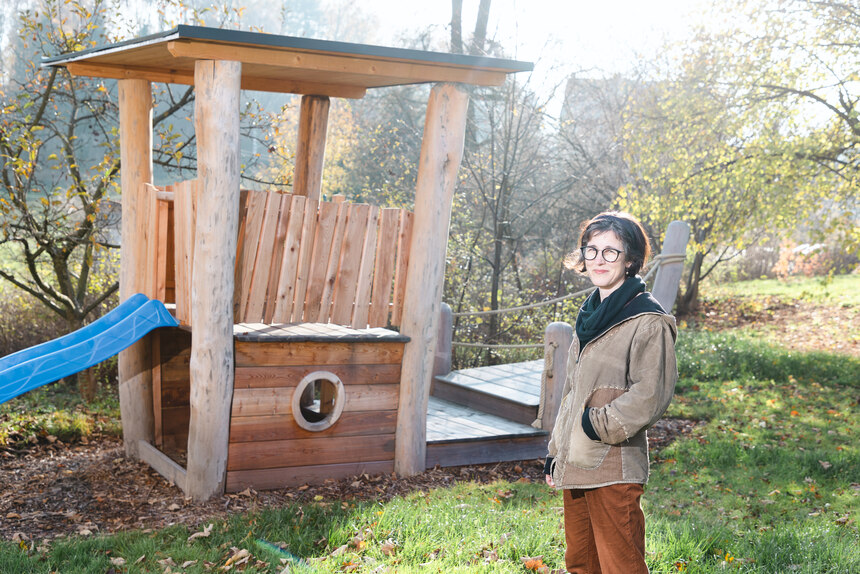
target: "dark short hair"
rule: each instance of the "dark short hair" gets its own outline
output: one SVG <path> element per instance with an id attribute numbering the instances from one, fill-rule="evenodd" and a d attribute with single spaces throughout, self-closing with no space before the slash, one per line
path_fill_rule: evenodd
<path id="1" fill-rule="evenodd" d="M 586 246 L 593 235 L 607 231 L 613 231 L 622 243 L 624 251 L 624 261 L 632 263 L 626 271 L 627 276 L 635 276 L 649 259 L 651 251 L 649 241 L 642 225 L 636 218 L 626 212 L 608 211 L 597 215 L 582 224 L 579 239 L 579 249 L 565 258 L 565 265 L 569 268 L 574 268 L 581 272 L 586 272 L 585 262 L 581 256 L 581 248 Z"/>

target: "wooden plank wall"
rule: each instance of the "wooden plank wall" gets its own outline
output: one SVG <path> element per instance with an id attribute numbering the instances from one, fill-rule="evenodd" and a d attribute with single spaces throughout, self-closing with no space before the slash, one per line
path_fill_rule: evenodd
<path id="1" fill-rule="evenodd" d="M 332 202 L 312 202 L 301 196 L 271 192 L 244 192 L 236 273 L 236 296 L 234 302 L 234 322 L 239 323 L 328 322 L 360 328 L 397 325 L 401 315 L 411 233 L 412 214 L 406 210 L 347 203 L 340 198 Z"/>
<path id="2" fill-rule="evenodd" d="M 181 328 L 165 328 L 158 330 L 158 335 L 153 342 L 153 403 L 155 415 L 155 441 L 157 446 L 167 451 L 176 450 L 186 451 L 190 417 L 190 373 L 191 333 Z"/>
<path id="3" fill-rule="evenodd" d="M 230 492 L 240 491 L 250 486 L 261 489 L 298 485 L 360 474 L 393 471 L 394 442 L 399 394 L 400 368 L 404 344 L 399 342 L 238 342 L 236 346 L 236 370 L 231 421 L 226 490 Z M 325 431 L 313 432 L 302 429 L 294 420 L 291 407 L 292 395 L 299 382 L 308 374 L 320 370 L 326 370 L 338 376 L 343 383 L 345 391 L 344 411 L 337 423 Z"/>
<path id="4" fill-rule="evenodd" d="M 308 202 L 306 197 L 283 193 L 242 190 L 240 201 L 240 221 L 235 274 L 234 323 L 328 322 L 360 328 L 398 325 L 401 318 L 412 226 L 412 213 L 406 210 L 348 203 L 338 196 L 334 202 Z M 182 325 L 190 326 L 190 282 L 194 256 L 195 214 L 199 183 L 191 179 L 160 190 L 146 183 L 145 190 L 148 208 L 147 295 L 176 305 L 176 317 Z"/>

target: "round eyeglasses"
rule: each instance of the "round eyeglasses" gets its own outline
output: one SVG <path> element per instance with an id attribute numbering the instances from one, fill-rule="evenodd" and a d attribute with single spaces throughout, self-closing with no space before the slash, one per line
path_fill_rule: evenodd
<path id="1" fill-rule="evenodd" d="M 599 252 L 603 258 L 607 263 L 612 263 L 618 260 L 619 255 L 624 252 L 615 248 L 607 247 L 601 251 L 592 246 L 581 247 L 582 258 L 589 261 L 596 259 Z"/>

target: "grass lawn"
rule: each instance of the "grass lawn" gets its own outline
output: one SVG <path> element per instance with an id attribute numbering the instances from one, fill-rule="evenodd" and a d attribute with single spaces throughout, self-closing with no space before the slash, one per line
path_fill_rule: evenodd
<path id="1" fill-rule="evenodd" d="M 652 572 L 860 573 L 860 537 L 856 518 L 860 512 L 860 448 L 856 439 L 860 430 L 860 359 L 845 353 L 803 352 L 769 343 L 752 324 L 738 330 L 682 329 L 678 347 L 681 380 L 668 416 L 701 420 L 691 435 L 679 439 L 652 456 L 652 475 L 643 500 L 648 530 L 648 562 Z M 240 515 L 191 530 L 183 527 L 29 544 L 0 543 L 0 572 L 277 572 L 529 572 L 562 565 L 563 545 L 559 495 L 538 482 L 500 482 L 489 485 L 461 483 L 380 503 L 326 500 Z M 853 277 L 833 304 L 854 306 L 859 287 Z M 719 296 L 756 300 L 768 296 L 747 286 Z M 790 299 L 801 290 L 771 296 Z"/>

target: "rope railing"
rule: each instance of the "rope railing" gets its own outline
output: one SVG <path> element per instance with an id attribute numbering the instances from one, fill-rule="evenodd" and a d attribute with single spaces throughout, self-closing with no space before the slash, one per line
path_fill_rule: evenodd
<path id="1" fill-rule="evenodd" d="M 577 298 L 591 293 L 596 287 L 592 286 L 574 293 L 531 304 L 501 309 L 471 312 L 460 312 L 452 313 L 452 317 L 473 317 L 486 316 L 538 308 Z M 683 263 L 687 257 L 683 252 L 679 254 L 661 254 L 654 257 L 643 280 L 647 282 L 656 272 L 660 266 L 673 263 Z M 513 349 L 542 348 L 544 344 L 491 344 L 458 342 L 452 341 L 451 345 L 455 347 L 493 349 Z"/>
<path id="2" fill-rule="evenodd" d="M 456 312 L 451 315 L 454 317 L 469 317 L 486 316 L 524 310 L 546 306 L 558 303 L 566 300 L 578 298 L 583 295 L 591 293 L 596 287 L 590 287 L 574 293 L 543 301 L 531 304 L 501 309 L 469 312 Z M 648 271 L 642 279 L 647 282 L 660 266 L 664 264 L 682 262 L 687 258 L 685 254 L 661 254 L 654 257 Z"/>

